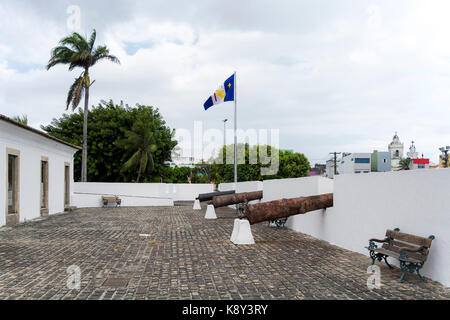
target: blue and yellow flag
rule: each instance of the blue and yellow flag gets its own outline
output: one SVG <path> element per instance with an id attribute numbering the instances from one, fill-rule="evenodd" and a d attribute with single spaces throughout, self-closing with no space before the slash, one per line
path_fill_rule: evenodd
<path id="1" fill-rule="evenodd" d="M 226 80 L 223 85 L 222 85 L 213 93 L 204 104 L 204 109 L 206 110 L 213 106 L 214 105 L 224 102 L 230 101 L 234 101 L 235 85 L 235 76 L 234 74 Z"/>

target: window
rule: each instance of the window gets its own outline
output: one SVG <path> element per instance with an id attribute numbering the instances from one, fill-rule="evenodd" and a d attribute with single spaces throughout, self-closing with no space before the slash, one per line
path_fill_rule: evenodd
<path id="1" fill-rule="evenodd" d="M 395 153 L 395 157 L 399 157 L 399 150 L 396 150 Z"/>
<path id="2" fill-rule="evenodd" d="M 370 163 L 370 159 L 368 158 L 355 158 L 355 163 L 357 163 L 361 164 L 366 163 L 366 164 Z"/>
<path id="3" fill-rule="evenodd" d="M 423 164 L 418 164 L 418 168 L 420 169 L 424 169 L 425 167 L 425 165 Z"/>
<path id="4" fill-rule="evenodd" d="M 386 163 L 387 161 L 387 159 L 383 159 L 383 162 Z"/>
<path id="5" fill-rule="evenodd" d="M 48 212 L 48 159 L 43 157 L 41 161 L 41 170 L 40 191 L 40 198 L 41 214 L 49 213 Z"/>

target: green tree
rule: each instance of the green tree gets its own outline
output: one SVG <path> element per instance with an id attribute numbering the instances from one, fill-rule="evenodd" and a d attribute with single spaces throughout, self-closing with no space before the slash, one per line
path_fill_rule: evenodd
<path id="1" fill-rule="evenodd" d="M 147 169 L 154 169 L 153 153 L 158 149 L 155 143 L 155 136 L 158 132 L 153 132 L 151 126 L 151 119 L 148 117 L 141 117 L 135 122 L 131 130 L 127 130 L 125 133 L 126 138 L 122 140 L 118 141 L 118 145 L 133 154 L 124 164 L 121 171 L 128 171 L 137 167 L 138 167 L 138 170 L 136 182 L 139 183 L 142 172 L 148 172 Z"/>
<path id="2" fill-rule="evenodd" d="M 119 145 L 118 141 L 125 139 L 127 131 L 131 130 L 138 119 L 148 119 L 149 125 L 156 134 L 153 143 L 158 149 L 152 153 L 154 165 L 153 169 L 149 169 L 141 175 L 140 182 L 160 182 L 164 177 L 169 175 L 164 162 L 171 160 L 171 153 L 177 143 L 173 138 L 175 132 L 167 126 L 158 109 L 150 106 L 138 105 L 134 107 L 130 107 L 124 103 L 116 104 L 112 101 L 100 101 L 102 102 L 88 111 L 89 130 L 88 135 L 88 147 L 90 151 L 88 157 L 88 173 L 91 181 L 104 182 L 132 182 L 136 180 L 136 171 L 126 171 L 122 170 L 124 163 L 130 159 L 134 152 L 125 149 Z M 80 108 L 78 112 L 64 115 L 58 119 L 54 119 L 50 125 L 41 128 L 51 135 L 76 145 L 81 145 L 83 137 L 83 131 L 84 111 Z M 76 153 L 74 157 L 74 179 L 80 182 L 81 174 L 81 153 Z"/>
<path id="3" fill-rule="evenodd" d="M 84 115 L 83 130 L 82 171 L 81 178 L 83 182 L 87 181 L 87 125 L 88 119 L 89 91 L 90 87 L 95 81 L 90 81 L 89 69 L 98 62 L 105 59 L 115 63 L 120 63 L 119 59 L 109 53 L 109 49 L 105 46 L 95 46 L 96 35 L 96 31 L 94 28 L 89 40 L 75 32 L 71 35 L 61 39 L 59 45 L 52 50 L 50 58 L 47 65 L 47 70 L 59 64 L 69 64 L 69 72 L 76 68 L 82 68 L 83 70 L 79 77 L 76 78 L 69 90 L 66 102 L 66 111 L 71 104 L 74 111 L 78 106 L 84 93 Z"/>
<path id="4" fill-rule="evenodd" d="M 400 169 L 403 170 L 410 170 L 411 160 L 410 158 L 406 158 L 401 160 L 400 159 L 399 166 L 400 164 Z"/>
<path id="5" fill-rule="evenodd" d="M 310 166 L 308 159 L 303 154 L 280 150 L 270 146 L 250 146 L 247 144 L 238 144 L 238 181 L 259 181 L 271 179 L 292 178 L 307 176 Z M 234 155 L 234 145 L 229 145 L 221 149 L 219 156 L 211 161 L 209 173 L 209 181 L 213 181 L 218 184 L 224 182 L 234 182 L 234 164 L 226 164 L 226 154 Z M 273 152 L 279 152 L 279 166 L 277 171 L 270 175 L 261 175 L 261 168 L 270 168 L 270 163 L 265 162 L 263 155 L 266 153 L 261 150 L 267 150 L 267 156 L 270 158 Z M 256 154 L 256 159 L 254 158 Z"/>

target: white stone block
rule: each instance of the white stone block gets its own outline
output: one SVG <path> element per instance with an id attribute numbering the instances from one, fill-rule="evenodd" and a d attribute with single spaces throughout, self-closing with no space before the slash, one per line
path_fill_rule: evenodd
<path id="1" fill-rule="evenodd" d="M 250 245 L 255 244 L 250 225 L 249 221 L 246 219 L 236 219 L 235 222 L 234 229 L 232 235 L 231 240 L 234 244 L 241 245 Z"/>
<path id="2" fill-rule="evenodd" d="M 200 202 L 197 198 L 194 203 L 193 210 L 201 210 L 201 207 Z"/>
<path id="3" fill-rule="evenodd" d="M 217 219 L 217 218 L 214 207 L 213 205 L 208 205 L 205 216 L 205 219 Z"/>

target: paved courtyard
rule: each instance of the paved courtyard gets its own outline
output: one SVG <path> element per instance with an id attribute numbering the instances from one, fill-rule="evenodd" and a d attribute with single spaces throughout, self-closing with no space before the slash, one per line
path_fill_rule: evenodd
<path id="1" fill-rule="evenodd" d="M 233 225 L 234 213 L 230 208 L 217 210 L 218 220 L 207 220 L 203 218 L 205 212 L 193 211 L 192 205 L 172 207 L 136 208 L 79 209 L 71 213 L 55 215 L 40 221 L 29 222 L 12 228 L 0 229 L 0 299 L 450 299 L 450 289 L 428 279 L 427 283 L 421 283 L 415 275 L 408 274 L 404 284 L 396 283 L 401 273 L 399 269 L 389 270 L 384 264 L 380 264 L 382 285 L 381 289 L 369 291 L 366 285 L 368 276 L 366 272 L 371 260 L 366 256 L 343 249 L 290 230 L 272 228 L 263 223 L 251 227 L 256 244 L 252 246 L 236 246 L 229 241 Z M 68 289 L 66 285 L 68 276 L 67 267 L 77 265 L 81 270 L 81 290 Z"/>

